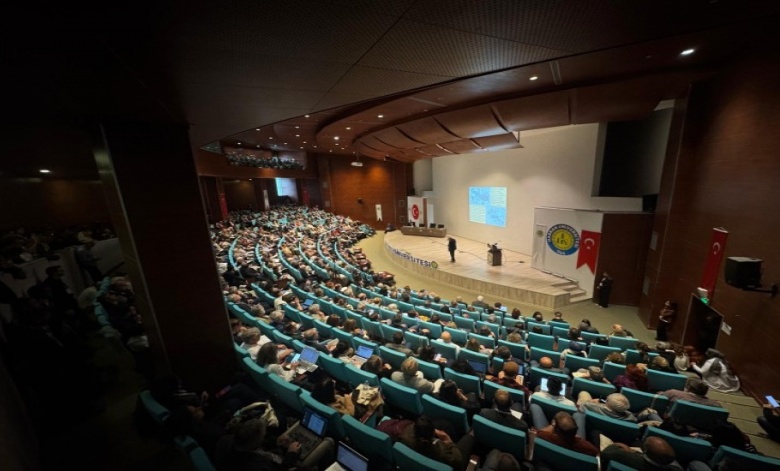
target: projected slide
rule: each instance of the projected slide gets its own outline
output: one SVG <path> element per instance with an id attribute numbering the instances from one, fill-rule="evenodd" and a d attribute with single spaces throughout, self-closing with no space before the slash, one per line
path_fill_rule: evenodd
<path id="1" fill-rule="evenodd" d="M 507 187 L 469 187 L 469 220 L 473 222 L 491 225 L 501 227 L 506 227 Z"/>

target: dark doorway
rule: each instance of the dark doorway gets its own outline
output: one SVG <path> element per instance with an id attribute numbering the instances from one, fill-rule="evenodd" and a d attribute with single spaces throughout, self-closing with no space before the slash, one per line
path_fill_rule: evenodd
<path id="1" fill-rule="evenodd" d="M 698 296 L 692 294 L 689 306 L 685 329 L 683 336 L 684 344 L 694 346 L 698 351 L 703 353 L 709 348 L 716 348 L 719 333 L 723 318 L 723 316 L 707 304 L 703 303 Z"/>

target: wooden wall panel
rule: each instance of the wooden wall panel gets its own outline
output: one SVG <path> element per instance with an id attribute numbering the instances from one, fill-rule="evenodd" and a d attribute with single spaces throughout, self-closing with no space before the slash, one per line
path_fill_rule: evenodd
<path id="1" fill-rule="evenodd" d="M 694 85 L 690 96 L 679 158 L 671 184 L 666 184 L 667 195 L 659 198 L 659 205 L 669 204 L 665 227 L 655 226 L 666 233 L 663 250 L 658 261 L 656 286 L 649 302 L 656 307 L 667 297 L 687 308 L 689 298 L 700 282 L 713 227 L 722 227 L 730 232 L 724 256 L 748 256 L 763 259 L 764 282 L 769 284 L 780 281 L 780 253 L 777 249 L 777 235 L 780 231 L 780 164 L 776 151 L 780 146 L 780 134 L 776 131 L 780 113 L 780 98 L 776 85 L 780 80 L 780 54 L 767 46 L 710 81 Z M 746 390 L 757 397 L 778 388 L 775 360 L 776 332 L 780 331 L 780 298 L 771 300 L 767 294 L 745 292 L 727 285 L 723 279 L 722 270 L 711 298 L 711 304 L 732 328 L 731 335 L 721 333 L 717 347 L 725 353 L 739 375 Z M 683 312 L 677 322 L 685 322 Z M 674 334 L 682 334 L 678 327 Z"/>
<path id="2" fill-rule="evenodd" d="M 605 213 L 603 219 L 601 241 L 596 279 L 594 287 L 594 296 L 598 295 L 595 287 L 601 279 L 601 273 L 607 271 L 614 280 L 613 287 L 609 300 L 610 304 L 638 306 L 644 275 L 648 243 L 652 227 L 653 215 L 649 213 Z"/>
<path id="3" fill-rule="evenodd" d="M 248 209 L 262 209 L 262 193 L 258 195 L 255 189 L 255 186 L 252 180 L 223 180 L 223 184 L 228 208 L 229 211 L 243 210 Z"/>

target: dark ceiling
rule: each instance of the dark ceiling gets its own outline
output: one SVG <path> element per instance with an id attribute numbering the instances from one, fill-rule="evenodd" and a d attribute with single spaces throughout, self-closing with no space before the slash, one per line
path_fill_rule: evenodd
<path id="1" fill-rule="evenodd" d="M 30 20 L 9 27 L 2 58 L 7 75 L 17 85 L 6 107 L 25 125 L 74 116 L 91 118 L 141 116 L 189 122 L 194 149 L 211 145 L 363 155 L 409 161 L 447 153 L 511 146 L 511 131 L 634 115 L 663 99 L 676 97 L 691 81 L 705 77 L 770 34 L 780 12 L 780 2 L 749 0 L 394 0 L 285 0 L 236 2 L 139 2 L 121 6 L 101 4 L 60 5 L 49 10 L 19 12 L 15 17 L 30 13 Z M 687 47 L 696 49 L 690 56 L 679 55 Z M 37 160 L 33 151 L 26 159 L 30 166 Z"/>

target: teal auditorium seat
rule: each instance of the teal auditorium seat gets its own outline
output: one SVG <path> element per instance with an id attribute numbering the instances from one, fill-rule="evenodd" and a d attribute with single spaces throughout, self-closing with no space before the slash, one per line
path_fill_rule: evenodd
<path id="1" fill-rule="evenodd" d="M 242 366 L 256 385 L 270 393 L 272 393 L 271 389 L 268 384 L 268 379 L 269 373 L 262 367 L 248 357 L 242 358 Z"/>
<path id="2" fill-rule="evenodd" d="M 498 424 L 479 415 L 475 415 L 473 419 L 473 426 L 474 438 L 478 442 L 511 454 L 521 463 L 526 460 L 526 434 L 519 430 Z"/>
<path id="3" fill-rule="evenodd" d="M 452 341 L 460 346 L 464 346 L 468 339 L 468 335 L 465 331 L 458 329 L 450 327 L 444 327 L 444 332 L 449 332 L 452 338 Z"/>
<path id="4" fill-rule="evenodd" d="M 483 381 L 483 388 L 485 399 L 488 403 L 492 403 L 495 394 L 497 390 L 502 389 L 508 391 L 513 401 L 522 405 L 524 410 L 525 408 L 526 398 L 524 392 L 518 389 L 508 388 L 488 380 Z"/>
<path id="5" fill-rule="evenodd" d="M 716 465 L 725 459 L 728 458 L 737 462 L 745 469 L 752 471 L 776 471 L 780 470 L 780 459 L 772 458 L 750 453 L 730 447 L 722 445 L 716 451 L 710 463 L 710 469 L 716 469 Z"/>
<path id="6" fill-rule="evenodd" d="M 629 466 L 618 462 L 613 460 L 614 461 L 610 461 L 606 471 L 637 471 L 636 468 L 633 468 Z"/>
<path id="7" fill-rule="evenodd" d="M 510 350 L 512 357 L 526 361 L 527 357 L 526 343 L 517 343 L 511 342 L 504 340 L 498 340 L 498 346 L 506 346 Z"/>
<path id="8" fill-rule="evenodd" d="M 555 414 L 562 411 L 571 414 L 577 413 L 577 407 L 566 405 L 556 401 L 532 395 L 530 399 L 530 403 L 539 405 L 548 421 L 551 421 Z"/>
<path id="9" fill-rule="evenodd" d="M 551 351 L 554 349 L 555 342 L 555 338 L 551 335 L 540 334 L 532 332 L 528 334 L 526 341 L 531 348 L 538 348 Z"/>
<path id="10" fill-rule="evenodd" d="M 619 348 L 624 351 L 628 349 L 634 349 L 638 341 L 639 340 L 635 338 L 623 337 L 610 336 L 608 345 L 611 347 L 615 347 Z"/>
<path id="11" fill-rule="evenodd" d="M 663 416 L 669 405 L 669 399 L 665 396 L 659 394 L 649 393 L 625 387 L 621 389 L 621 393 L 629 400 L 630 406 L 630 410 L 633 412 L 639 412 L 649 407 L 657 411 L 659 415 Z"/>
<path id="12" fill-rule="evenodd" d="M 555 471 L 568 471 L 572 470 L 583 471 L 598 471 L 598 461 L 596 457 L 578 453 L 551 443 L 537 437 L 534 441 L 533 461 L 534 465 L 543 462 L 550 466 Z"/>
<path id="13" fill-rule="evenodd" d="M 328 419 L 328 435 L 337 440 L 343 440 L 346 436 L 345 430 L 341 418 L 341 414 L 337 411 L 329 406 L 321 403 L 313 398 L 312 395 L 300 395 L 302 405 L 310 408 Z"/>
<path id="14" fill-rule="evenodd" d="M 621 353 L 621 349 L 617 347 L 612 347 L 604 346 L 596 344 L 592 344 L 589 350 L 588 355 L 589 358 L 597 359 L 598 361 L 603 363 L 607 355 L 613 352 Z"/>
<path id="15" fill-rule="evenodd" d="M 462 359 L 475 361 L 480 363 L 484 363 L 485 365 L 489 365 L 489 355 L 477 352 L 472 351 L 465 348 L 461 348 L 458 354 L 458 359 Z"/>
<path id="16" fill-rule="evenodd" d="M 342 420 L 343 426 L 352 446 L 370 460 L 379 459 L 386 463 L 393 463 L 392 441 L 389 435 L 374 428 L 366 425 L 349 415 L 343 415 Z"/>
<path id="17" fill-rule="evenodd" d="M 626 371 L 626 365 L 609 362 L 604 362 L 603 366 L 603 370 L 604 376 L 608 381 L 613 382 L 615 378 L 621 375 L 624 375 Z"/>
<path id="18" fill-rule="evenodd" d="M 189 460 L 193 467 L 194 471 L 217 471 L 215 467 L 212 463 L 205 451 L 199 446 L 192 449 L 188 452 L 188 456 Z"/>
<path id="19" fill-rule="evenodd" d="M 583 331 L 582 330 L 580 336 L 587 342 L 591 343 L 595 342 L 599 339 L 605 339 L 608 337 L 604 334 L 599 334 Z"/>
<path id="20" fill-rule="evenodd" d="M 566 355 L 564 366 L 568 369 L 573 372 L 582 369 L 586 369 L 592 366 L 599 366 L 600 362 L 596 359 L 582 357 L 574 355 Z"/>
<path id="21" fill-rule="evenodd" d="M 572 397 L 577 397 L 580 391 L 587 391 L 595 398 L 605 398 L 610 394 L 616 392 L 616 388 L 612 384 L 594 381 L 582 378 L 574 378 L 572 385 Z"/>
<path id="22" fill-rule="evenodd" d="M 480 345 L 484 346 L 486 348 L 491 349 L 495 348 L 496 344 L 496 339 L 492 337 L 478 334 L 474 333 L 468 333 L 468 339 L 474 339 L 478 341 Z"/>
<path id="23" fill-rule="evenodd" d="M 706 431 L 714 429 L 719 421 L 727 421 L 729 416 L 729 410 L 719 407 L 713 407 L 682 400 L 678 400 L 673 403 L 669 412 L 669 416 L 684 424 L 689 425 L 697 429 Z"/>
<path id="24" fill-rule="evenodd" d="M 144 390 L 139 393 L 139 400 L 154 421 L 158 426 L 162 426 L 164 422 L 170 415 L 170 411 L 154 398 L 149 390 Z"/>
<path id="25" fill-rule="evenodd" d="M 366 346 L 372 349 L 375 355 L 378 351 L 379 345 L 375 342 L 368 340 L 358 336 L 354 336 L 353 341 L 353 345 L 356 351 L 360 346 Z"/>
<path id="26" fill-rule="evenodd" d="M 239 346 L 239 345 L 235 343 L 233 344 L 235 357 L 239 362 L 243 361 L 244 358 L 249 358 L 250 356 L 249 352 L 245 349 Z"/>
<path id="27" fill-rule="evenodd" d="M 450 422 L 456 432 L 461 435 L 468 433 L 469 429 L 467 414 L 465 409 L 448 404 L 433 397 L 425 394 L 422 398 L 423 413 L 433 418 L 446 420 Z"/>
<path id="28" fill-rule="evenodd" d="M 379 386 L 379 379 L 377 375 L 373 373 L 362 370 L 351 364 L 346 364 L 345 371 L 346 373 L 347 383 L 354 388 L 361 384 L 365 383 L 372 386 Z"/>
<path id="29" fill-rule="evenodd" d="M 411 332 L 406 331 L 404 334 L 404 339 L 408 347 L 414 351 L 418 351 L 420 347 L 428 345 L 429 341 L 427 337 L 420 335 L 415 334 Z"/>
<path id="30" fill-rule="evenodd" d="M 442 371 L 440 366 L 438 364 L 417 359 L 418 363 L 419 369 L 423 374 L 424 377 L 430 381 L 434 381 L 439 379 L 443 379 Z"/>
<path id="31" fill-rule="evenodd" d="M 481 383 L 479 377 L 461 373 L 455 371 L 450 368 L 445 368 L 444 373 L 444 379 L 448 379 L 453 380 L 464 393 L 475 393 L 479 398 L 481 395 Z"/>
<path id="32" fill-rule="evenodd" d="M 455 345 L 451 345 L 445 344 L 441 342 L 431 342 L 431 345 L 437 353 L 443 355 L 441 356 L 449 361 L 455 361 L 459 354 L 458 349 Z M 463 351 L 463 349 L 460 350 Z"/>
<path id="33" fill-rule="evenodd" d="M 336 380 L 344 383 L 348 383 L 348 379 L 346 371 L 346 365 L 344 361 L 326 354 L 320 354 L 318 358 L 317 363 L 326 373 Z"/>
<path id="34" fill-rule="evenodd" d="M 421 415 L 423 411 L 422 403 L 418 391 L 414 389 L 398 384 L 387 378 L 380 379 L 380 386 L 386 403 L 392 407 L 405 411 L 411 414 L 415 417 Z"/>
<path id="35" fill-rule="evenodd" d="M 268 388 L 272 391 L 276 401 L 290 408 L 299 415 L 301 415 L 303 411 L 300 396 L 304 394 L 310 394 L 306 391 L 302 391 L 300 387 L 286 381 L 276 374 L 269 374 L 267 377 L 267 382 Z"/>
<path id="36" fill-rule="evenodd" d="M 438 461 L 433 460 L 417 452 L 400 442 L 396 442 L 393 446 L 393 450 L 394 460 L 398 468 L 405 471 L 453 471 L 453 468 L 446 464 Z"/>
<path id="37" fill-rule="evenodd" d="M 553 372 L 540 367 L 531 367 L 530 372 L 530 378 L 532 385 L 536 386 L 541 384 L 541 378 L 558 378 L 562 384 L 566 385 L 568 383 L 569 379 L 568 375 L 561 373 Z"/>
<path id="38" fill-rule="evenodd" d="M 378 349 L 379 356 L 381 357 L 384 362 L 390 364 L 394 370 L 399 370 L 403 361 L 405 361 L 407 357 L 405 354 L 381 345 Z"/>
<path id="39" fill-rule="evenodd" d="M 560 361 L 560 352 L 540 348 L 531 346 L 529 357 L 530 360 L 539 361 L 543 357 L 549 357 L 553 361 L 553 365 L 558 365 Z"/>
<path id="40" fill-rule="evenodd" d="M 636 423 L 617 419 L 588 410 L 585 411 L 586 427 L 588 433 L 593 430 L 599 430 L 601 434 L 606 436 L 615 442 L 623 443 L 630 446 L 639 436 L 641 430 Z"/>
<path id="41" fill-rule="evenodd" d="M 660 391 L 665 391 L 673 389 L 680 390 L 684 390 L 687 383 L 688 377 L 681 374 L 670 373 L 648 369 L 647 374 L 649 390 L 653 392 Z"/>
<path id="42" fill-rule="evenodd" d="M 685 467 L 692 461 L 699 461 L 707 463 L 713 455 L 715 450 L 709 442 L 705 440 L 696 438 L 681 436 L 675 434 L 661 429 L 657 427 L 648 427 L 645 432 L 644 437 L 655 436 L 662 438 L 668 442 L 675 451 L 676 460 Z"/>

